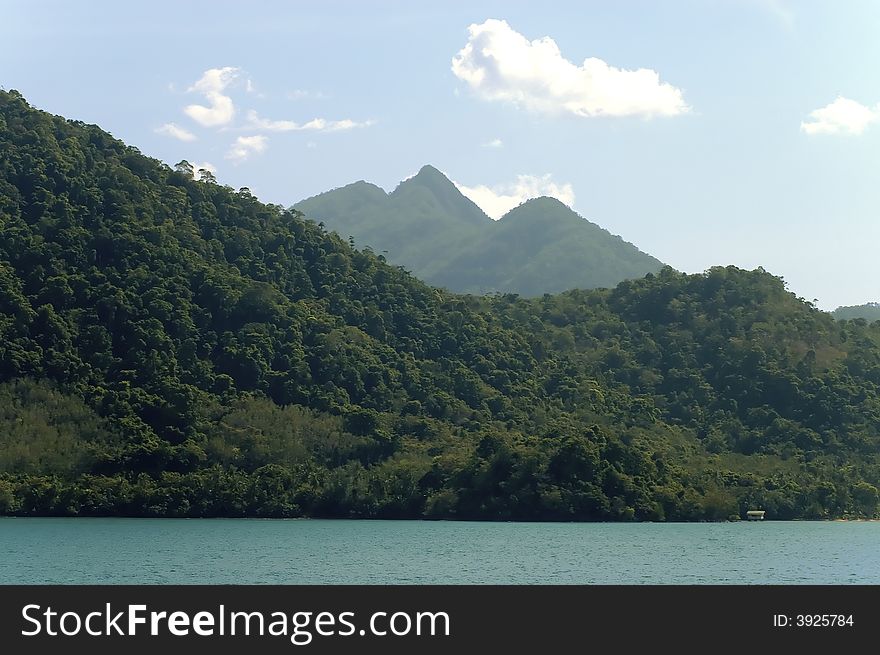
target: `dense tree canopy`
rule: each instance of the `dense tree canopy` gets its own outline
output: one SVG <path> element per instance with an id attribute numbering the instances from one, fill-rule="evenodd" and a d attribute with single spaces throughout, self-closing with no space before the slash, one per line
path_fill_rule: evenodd
<path id="1" fill-rule="evenodd" d="M 527 300 L 514 295 L 462 296 L 435 289 L 292 212 L 194 175 L 185 161 L 173 168 L 144 156 L 99 129 L 34 110 L 15 92 L 0 92 L 0 512 L 19 515 L 282 516 L 582 520 L 722 520 L 759 506 L 775 519 L 877 515 L 880 483 L 880 324 L 837 321 L 787 291 L 783 281 L 760 269 L 714 268 L 698 276 L 666 269 L 608 290 L 574 291 Z"/>

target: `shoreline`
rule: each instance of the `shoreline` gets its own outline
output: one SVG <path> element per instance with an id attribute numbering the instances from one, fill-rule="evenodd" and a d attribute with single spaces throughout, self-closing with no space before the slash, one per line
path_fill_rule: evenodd
<path id="1" fill-rule="evenodd" d="M 401 518 L 326 517 L 263 517 L 243 516 L 169 517 L 157 516 L 69 516 L 35 515 L 25 516 L 8 515 L 0 516 L 0 520 L 9 519 L 21 520 L 40 519 L 67 520 L 125 520 L 148 521 L 254 521 L 281 522 L 299 521 L 352 522 L 419 523 L 498 524 L 548 525 L 706 525 L 729 524 L 795 523 L 871 523 L 880 522 L 880 518 L 774 519 L 750 520 L 745 519 L 713 521 L 565 521 L 466 519 Z"/>

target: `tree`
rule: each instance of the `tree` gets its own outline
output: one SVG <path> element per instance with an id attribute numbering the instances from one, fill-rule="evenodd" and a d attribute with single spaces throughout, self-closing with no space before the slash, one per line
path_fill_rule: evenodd
<path id="1" fill-rule="evenodd" d="M 175 165 L 175 171 L 179 173 L 184 175 L 189 178 L 194 178 L 194 170 L 193 166 L 187 160 L 182 160 Z"/>

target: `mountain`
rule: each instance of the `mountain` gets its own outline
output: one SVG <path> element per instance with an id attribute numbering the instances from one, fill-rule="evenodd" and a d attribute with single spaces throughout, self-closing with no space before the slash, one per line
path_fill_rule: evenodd
<path id="1" fill-rule="evenodd" d="M 606 290 L 576 290 L 529 299 L 513 295 L 461 296 L 431 287 L 368 251 L 360 251 L 301 215 L 192 174 L 187 162 L 170 168 L 98 128 L 36 111 L 17 93 L 0 91 L 0 515 L 64 515 L 448 518 L 508 520 L 723 520 L 760 507 L 772 518 L 875 517 L 880 511 L 880 324 L 835 320 L 786 290 L 784 281 L 764 271 L 717 267 L 695 276 L 666 269 Z M 513 215 L 509 230 L 549 215 L 541 200 Z M 414 194 L 442 179 L 411 184 Z M 443 205 L 434 189 L 431 207 Z M 378 195 L 362 184 L 363 197 Z"/>
<path id="2" fill-rule="evenodd" d="M 641 277 L 650 272 L 657 273 L 662 267 L 661 263 L 580 216 L 555 198 L 541 197 L 526 202 L 510 211 L 500 220 L 492 225 L 488 235 L 479 241 L 465 247 L 432 276 L 431 283 L 464 292 L 510 291 L 526 296 L 535 296 L 577 288 L 613 287 L 622 280 Z"/>
<path id="3" fill-rule="evenodd" d="M 377 186 L 362 181 L 316 196 L 297 204 L 295 209 L 326 225 L 344 237 L 353 236 L 358 245 L 370 247 L 377 252 L 386 254 L 390 261 L 416 273 L 430 273 L 432 252 L 441 251 L 454 251 L 470 240 L 478 237 L 484 227 L 492 222 L 475 204 L 461 194 L 451 181 L 432 166 L 424 166 L 415 176 L 403 182 L 389 195 Z"/>
<path id="4" fill-rule="evenodd" d="M 836 319 L 841 320 L 863 319 L 869 322 L 880 320 L 880 303 L 872 302 L 863 305 L 853 306 L 842 306 L 833 311 L 832 314 Z"/>
<path id="5" fill-rule="evenodd" d="M 609 288 L 624 280 L 659 272 L 664 264 L 582 217 L 557 200 L 545 197 L 529 200 L 494 222 L 435 167 L 424 166 L 417 175 L 401 183 L 390 195 L 362 181 L 298 202 L 293 208 L 357 243 L 386 254 L 389 262 L 404 267 L 422 280 L 455 292 L 479 294 L 497 292 L 534 296 L 577 288 Z"/>

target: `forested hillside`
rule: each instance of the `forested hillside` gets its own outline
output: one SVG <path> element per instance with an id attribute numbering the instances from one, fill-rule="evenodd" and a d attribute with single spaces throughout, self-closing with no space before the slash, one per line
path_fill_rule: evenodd
<path id="1" fill-rule="evenodd" d="M 356 247 L 368 247 L 387 256 L 389 263 L 403 266 L 420 279 L 454 292 L 480 294 L 499 292 L 535 296 L 578 288 L 612 287 L 621 281 L 659 272 L 664 264 L 595 224 L 589 222 L 558 200 L 546 197 L 532 199 L 511 210 L 498 221 L 493 221 L 436 168 L 424 165 L 418 174 L 400 184 L 391 194 L 362 181 L 298 202 L 293 208 L 346 238 L 351 237 Z"/>
<path id="2" fill-rule="evenodd" d="M 19 515 L 294 516 L 563 520 L 715 520 L 741 515 L 746 508 L 763 507 L 771 518 L 877 516 L 880 479 L 880 324 L 840 323 L 787 291 L 782 281 L 766 272 L 717 267 L 701 275 L 682 275 L 668 268 L 609 290 L 575 291 L 528 300 L 514 295 L 460 296 L 429 287 L 370 251 L 360 251 L 302 216 L 204 178 L 197 182 L 185 161 L 171 169 L 98 129 L 33 110 L 17 92 L 0 92 L 0 512 Z"/>

